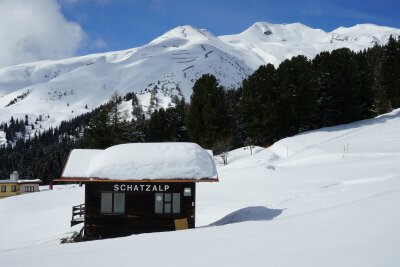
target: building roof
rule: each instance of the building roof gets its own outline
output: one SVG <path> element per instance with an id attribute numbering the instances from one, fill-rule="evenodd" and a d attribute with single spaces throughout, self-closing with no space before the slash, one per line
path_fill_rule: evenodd
<path id="1" fill-rule="evenodd" d="M 137 180 L 144 181 L 173 180 L 218 181 L 216 168 L 214 160 L 210 153 L 205 150 L 198 145 L 193 143 L 184 143 L 135 143 L 118 145 L 102 150 L 74 149 L 71 153 L 67 162 L 61 178 L 55 181 L 74 181 L 101 180 Z"/>
<path id="2" fill-rule="evenodd" d="M 41 183 L 43 182 L 39 179 L 35 179 L 31 180 L 18 180 L 18 183 L 21 184 L 32 184 Z"/>
<path id="3" fill-rule="evenodd" d="M 37 184 L 43 182 L 39 179 L 27 180 L 21 180 L 13 181 L 9 179 L 5 179 L 7 180 L 0 180 L 1 185 L 2 184 L 8 183 L 15 184 L 13 183 L 18 184 Z"/>

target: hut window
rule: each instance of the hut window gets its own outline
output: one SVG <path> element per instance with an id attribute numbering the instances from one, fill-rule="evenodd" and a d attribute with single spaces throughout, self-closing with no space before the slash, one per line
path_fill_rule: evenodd
<path id="1" fill-rule="evenodd" d="M 184 188 L 184 196 L 189 196 L 190 198 L 191 194 L 191 188 L 190 187 L 188 188 Z"/>
<path id="2" fill-rule="evenodd" d="M 101 213 L 121 213 L 125 212 L 125 193 L 120 193 L 114 192 L 116 193 L 108 192 L 102 192 L 101 195 Z"/>
<path id="3" fill-rule="evenodd" d="M 34 192 L 34 187 L 32 186 L 26 186 L 24 189 L 25 192 Z"/>
<path id="4" fill-rule="evenodd" d="M 7 186 L 3 185 L 1 187 L 1 192 L 6 192 L 6 187 Z"/>
<path id="5" fill-rule="evenodd" d="M 15 192 L 17 191 L 16 185 L 12 185 L 12 190 L 10 191 Z"/>
<path id="6" fill-rule="evenodd" d="M 165 193 L 164 196 L 164 213 L 171 213 L 171 193 Z"/>
<path id="7" fill-rule="evenodd" d="M 114 210 L 112 210 L 116 213 L 123 213 L 125 210 L 125 193 L 114 193 Z"/>
<path id="8" fill-rule="evenodd" d="M 180 193 L 172 193 L 174 194 L 168 193 L 156 193 L 155 196 L 155 213 L 159 214 L 180 213 Z"/>
<path id="9" fill-rule="evenodd" d="M 173 193 L 173 213 L 180 213 L 180 194 L 178 193 Z"/>
<path id="10" fill-rule="evenodd" d="M 163 202 L 164 204 L 163 197 L 163 193 L 156 193 L 155 196 L 155 213 L 159 213 L 159 214 L 163 213 Z"/>

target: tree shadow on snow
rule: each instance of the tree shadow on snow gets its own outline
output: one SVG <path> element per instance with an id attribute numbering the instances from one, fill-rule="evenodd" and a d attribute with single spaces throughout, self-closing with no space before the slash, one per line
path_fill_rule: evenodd
<path id="1" fill-rule="evenodd" d="M 270 209 L 266 207 L 260 206 L 253 207 L 248 207 L 240 209 L 229 214 L 219 220 L 215 222 L 210 224 L 209 226 L 221 226 L 223 225 L 237 223 L 249 221 L 260 221 L 271 220 L 278 216 L 282 213 L 284 209 Z"/>

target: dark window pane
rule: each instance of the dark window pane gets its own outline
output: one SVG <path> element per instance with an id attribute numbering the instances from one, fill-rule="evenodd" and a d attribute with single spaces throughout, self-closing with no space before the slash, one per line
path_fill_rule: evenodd
<path id="1" fill-rule="evenodd" d="M 171 203 L 165 203 L 164 206 L 164 213 L 171 213 Z"/>
<path id="2" fill-rule="evenodd" d="M 165 193 L 164 196 L 165 199 L 163 200 L 166 202 L 171 202 L 171 194 L 169 193 Z"/>
<path id="3" fill-rule="evenodd" d="M 108 213 L 112 212 L 112 198 L 113 194 L 111 193 L 101 193 L 101 213 Z"/>
<path id="4" fill-rule="evenodd" d="M 155 196 L 155 213 L 159 213 L 159 214 L 163 213 L 163 193 L 156 193 Z"/>
<path id="5" fill-rule="evenodd" d="M 180 193 L 173 193 L 173 213 L 180 213 Z"/>
<path id="6" fill-rule="evenodd" d="M 184 196 L 189 196 L 189 198 L 192 194 L 191 193 L 191 188 L 184 188 Z"/>
<path id="7" fill-rule="evenodd" d="M 114 212 L 117 213 L 121 213 L 125 212 L 125 193 L 114 193 Z"/>

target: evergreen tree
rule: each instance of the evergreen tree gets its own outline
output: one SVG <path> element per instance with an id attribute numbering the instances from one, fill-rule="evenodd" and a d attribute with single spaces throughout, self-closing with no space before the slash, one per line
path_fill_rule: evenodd
<path id="1" fill-rule="evenodd" d="M 318 95 L 318 118 L 319 120 L 318 127 L 331 126 L 339 124 L 348 123 L 362 118 L 360 98 L 360 75 L 358 74 L 359 68 L 354 52 L 346 48 L 342 48 L 330 52 L 323 52 L 315 57 L 313 61 L 313 75 Z"/>
<path id="2" fill-rule="evenodd" d="M 390 103 L 388 98 L 383 88 L 382 83 L 382 61 L 383 47 L 377 45 L 367 50 L 366 56 L 368 65 L 371 71 L 370 75 L 371 75 L 373 80 L 372 83 L 372 89 L 374 97 L 373 112 L 375 114 L 382 114 L 390 111 Z"/>
<path id="3" fill-rule="evenodd" d="M 97 113 L 89 123 L 89 125 L 86 131 L 85 141 L 88 148 L 102 149 L 106 148 L 110 146 L 114 143 L 114 137 L 112 133 L 111 128 L 109 121 L 109 113 L 108 106 L 102 106 Z"/>
<path id="4" fill-rule="evenodd" d="M 152 113 L 150 120 L 146 123 L 146 140 L 152 142 L 159 142 L 172 141 L 174 136 L 174 134 L 167 112 L 162 108 Z"/>
<path id="5" fill-rule="evenodd" d="M 231 89 L 225 91 L 225 100 L 227 112 L 227 117 L 229 120 L 227 123 L 229 124 L 232 140 L 232 147 L 239 147 L 243 146 L 246 139 L 243 122 L 243 118 L 241 110 L 241 103 L 243 88 L 239 88 L 237 89 Z"/>
<path id="6" fill-rule="evenodd" d="M 277 110 L 276 106 L 277 102 L 277 90 L 278 86 L 277 77 L 277 72 L 275 68 L 271 63 L 265 66 L 261 66 L 251 75 L 243 81 L 243 94 L 240 105 L 243 116 L 244 129 L 247 136 L 251 141 L 252 144 L 257 144 L 262 145 L 273 141 L 277 134 Z"/>
<path id="7" fill-rule="evenodd" d="M 315 115 L 316 107 L 316 95 L 315 88 L 312 77 L 312 64 L 305 56 L 298 56 L 282 62 L 277 70 L 279 83 L 278 90 L 278 94 L 276 106 L 276 111 L 279 123 L 277 126 L 278 130 L 278 137 L 283 138 L 313 128 L 316 121 Z"/>
<path id="8" fill-rule="evenodd" d="M 355 59 L 357 63 L 357 75 L 359 90 L 359 98 L 360 110 L 361 114 L 360 119 L 370 118 L 376 115 L 377 98 L 376 91 L 374 86 L 376 82 L 376 75 L 372 58 L 368 57 L 368 51 L 363 51 L 356 54 Z"/>
<path id="9" fill-rule="evenodd" d="M 86 141 L 89 148 L 103 149 L 113 145 L 131 142 L 134 141 L 134 131 L 132 125 L 132 123 L 127 121 L 125 116 L 121 113 L 119 104 L 121 103 L 122 99 L 118 94 L 114 94 L 108 103 L 100 108 L 89 123 L 86 133 Z"/>
<path id="10" fill-rule="evenodd" d="M 384 91 L 390 102 L 392 108 L 396 108 L 400 107 L 400 39 L 396 40 L 392 35 L 388 42 L 384 47 L 383 51 L 382 66 L 382 84 Z"/>
<path id="11" fill-rule="evenodd" d="M 193 91 L 191 98 L 191 104 L 189 110 L 187 123 L 189 136 L 191 140 L 199 144 L 205 148 L 212 148 L 217 139 L 229 135 L 230 128 L 227 124 L 229 121 L 224 96 L 224 90 L 218 83 L 215 77 L 209 74 L 205 74 L 194 84 Z"/>

